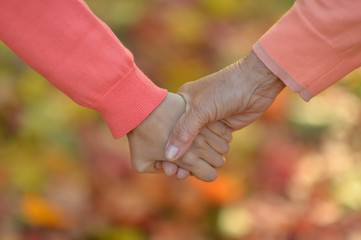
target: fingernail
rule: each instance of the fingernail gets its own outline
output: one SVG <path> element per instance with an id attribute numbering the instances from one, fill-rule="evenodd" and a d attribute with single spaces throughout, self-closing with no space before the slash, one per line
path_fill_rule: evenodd
<path id="1" fill-rule="evenodd" d="M 166 154 L 166 158 L 169 160 L 174 160 L 179 151 L 179 148 L 175 146 L 171 145 L 167 148 Z"/>

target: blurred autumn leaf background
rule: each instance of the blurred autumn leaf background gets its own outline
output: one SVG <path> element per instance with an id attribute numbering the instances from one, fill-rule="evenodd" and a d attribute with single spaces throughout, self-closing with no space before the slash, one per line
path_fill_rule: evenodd
<path id="1" fill-rule="evenodd" d="M 256 240 L 290 239 L 361 240 L 361 70 L 357 70 L 307 104 L 296 95 L 286 89 L 262 119 L 243 130 L 235 133 L 225 168 L 219 170 L 219 179 L 211 184 L 191 179 L 182 182 L 159 175 L 139 175 L 131 170 L 126 138 L 114 141 L 108 129 L 97 113 L 76 105 L 23 62 L 4 45 L 0 44 L 0 240 L 28 239 L 33 240 L 73 239 L 182 240 L 231 240 L 235 239 Z M 137 64 L 156 84 L 175 92 L 182 84 L 219 70 L 246 55 L 257 40 L 293 4 L 293 0 L 177 0 L 87 0 L 96 15 L 108 24 L 126 46 L 134 53 Z"/>

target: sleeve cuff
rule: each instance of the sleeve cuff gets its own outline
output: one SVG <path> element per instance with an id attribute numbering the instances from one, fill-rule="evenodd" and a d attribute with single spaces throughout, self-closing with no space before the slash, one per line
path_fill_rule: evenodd
<path id="1" fill-rule="evenodd" d="M 293 91 L 298 93 L 305 101 L 309 101 L 311 98 L 324 90 L 340 79 L 347 73 L 343 65 L 344 56 L 329 41 L 313 24 L 304 14 L 303 6 L 297 1 L 289 12 L 284 15 L 253 47 L 255 53 L 272 72 L 277 76 Z"/>
<path id="2" fill-rule="evenodd" d="M 142 72 L 136 65 L 125 75 L 124 79 L 121 80 L 114 86 L 96 103 L 91 107 L 98 111 L 109 127 L 114 138 L 119 138 L 125 135 L 137 126 L 161 103 L 166 96 L 167 90 L 158 87 L 146 76 Z"/>
<path id="3" fill-rule="evenodd" d="M 267 67 L 270 71 L 274 74 L 289 88 L 294 92 L 298 93 L 302 97 L 301 98 L 308 102 L 314 95 L 308 89 L 304 87 L 300 84 L 284 69 L 270 56 L 268 54 L 262 46 L 260 42 L 257 42 L 253 47 L 253 51 L 257 56 Z"/>

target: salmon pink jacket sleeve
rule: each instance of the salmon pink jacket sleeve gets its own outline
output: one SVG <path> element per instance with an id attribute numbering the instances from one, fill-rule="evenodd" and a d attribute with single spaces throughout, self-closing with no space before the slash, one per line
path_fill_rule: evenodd
<path id="1" fill-rule="evenodd" d="M 133 60 L 133 56 L 120 42 L 110 29 L 91 12 L 83 0 L 0 0 L 0 39 L 29 65 L 41 74 L 55 86 L 79 104 L 97 110 L 106 122 L 115 138 L 123 136 L 142 122 L 161 102 L 165 98 L 167 91 L 156 86 L 138 69 Z"/>
<path id="2" fill-rule="evenodd" d="M 361 0 L 298 0 L 287 14 L 286 14 L 254 45 L 253 49 L 256 54 L 272 72 L 276 75 L 292 90 L 299 93 L 303 99 L 307 101 L 355 69 L 361 66 Z"/>

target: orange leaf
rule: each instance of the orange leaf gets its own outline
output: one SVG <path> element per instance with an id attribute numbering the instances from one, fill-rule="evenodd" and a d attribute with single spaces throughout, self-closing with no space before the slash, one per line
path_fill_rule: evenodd
<path id="1" fill-rule="evenodd" d="M 68 222 L 65 217 L 61 210 L 57 207 L 48 202 L 45 198 L 37 195 L 25 195 L 22 200 L 21 204 L 22 212 L 26 221 L 31 225 L 34 225 L 42 227 L 57 228 L 65 228 L 68 226 Z"/>
<path id="2" fill-rule="evenodd" d="M 243 188 L 239 181 L 229 176 L 223 174 L 218 177 L 214 182 L 204 182 L 194 179 L 194 185 L 196 186 L 203 197 L 210 202 L 216 204 L 223 204 L 229 202 L 236 199 L 236 198 L 241 196 L 243 192 Z"/>

